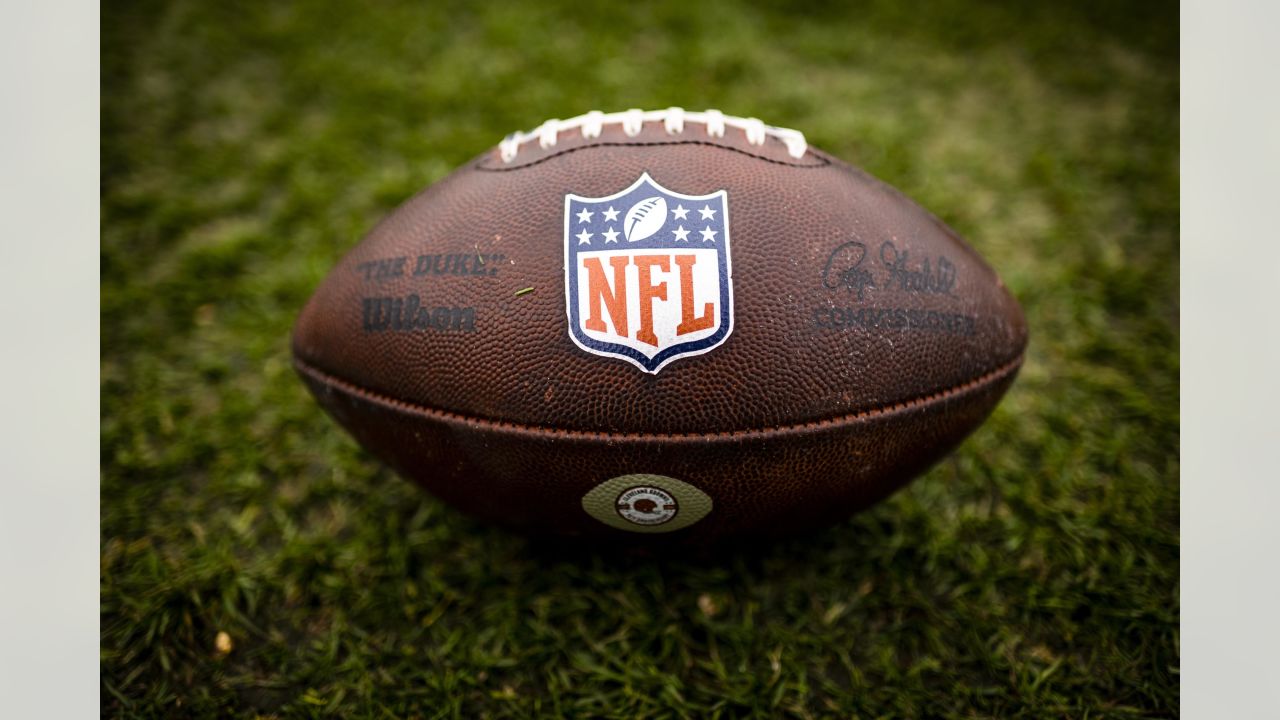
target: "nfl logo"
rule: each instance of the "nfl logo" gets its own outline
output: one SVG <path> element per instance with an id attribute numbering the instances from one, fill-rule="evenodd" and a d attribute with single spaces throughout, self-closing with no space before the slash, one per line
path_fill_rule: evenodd
<path id="1" fill-rule="evenodd" d="M 732 292 L 727 195 L 725 189 L 706 195 L 685 195 L 665 189 L 644 172 L 630 187 L 607 197 L 591 198 L 570 194 L 565 196 L 565 251 L 566 297 L 570 336 L 577 345 L 588 353 L 624 359 L 647 373 L 656 373 L 677 358 L 705 353 L 723 343 L 732 330 Z"/>

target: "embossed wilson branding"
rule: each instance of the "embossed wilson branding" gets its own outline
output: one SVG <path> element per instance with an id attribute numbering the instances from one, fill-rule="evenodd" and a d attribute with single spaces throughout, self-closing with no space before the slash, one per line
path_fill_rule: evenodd
<path id="1" fill-rule="evenodd" d="M 722 344 L 732 330 L 733 316 L 727 191 L 723 190 L 706 195 L 686 195 L 665 189 L 645 173 L 626 189 L 606 197 L 592 198 L 569 194 L 565 196 L 565 243 L 566 301 L 570 338 L 582 349 L 595 355 L 624 359 L 647 373 L 656 373 L 677 358 L 705 353 Z"/>
<path id="2" fill-rule="evenodd" d="M 424 291 L 390 295 L 366 295 L 359 298 L 362 330 L 366 333 L 444 331 L 473 332 L 476 328 L 476 308 L 468 306 L 460 306 L 439 302 L 441 296 L 434 287 L 424 286 Z M 422 282 L 441 276 L 469 281 L 496 276 L 506 259 L 504 255 L 477 252 L 383 257 L 359 263 L 353 268 L 364 286 L 380 286 L 405 279 Z"/>

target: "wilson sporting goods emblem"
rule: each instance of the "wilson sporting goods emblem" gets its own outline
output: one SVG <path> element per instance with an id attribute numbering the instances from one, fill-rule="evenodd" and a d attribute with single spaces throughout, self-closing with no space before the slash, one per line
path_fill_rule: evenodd
<path id="1" fill-rule="evenodd" d="M 629 187 L 608 197 L 592 198 L 569 194 L 565 195 L 565 249 L 566 299 L 570 338 L 583 350 L 600 356 L 622 358 L 648 373 L 656 373 L 677 358 L 705 353 L 722 344 L 731 332 L 733 323 L 728 196 L 724 190 L 705 195 L 686 195 L 665 189 L 645 172 Z"/>

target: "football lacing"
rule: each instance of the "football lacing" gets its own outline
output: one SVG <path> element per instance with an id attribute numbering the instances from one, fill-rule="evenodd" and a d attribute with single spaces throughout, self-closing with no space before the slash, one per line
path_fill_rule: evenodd
<path id="1" fill-rule="evenodd" d="M 686 123 L 699 123 L 704 125 L 708 136 L 714 138 L 724 137 L 727 126 L 742 130 L 749 145 L 762 146 L 768 137 L 775 137 L 784 143 L 790 156 L 799 159 L 806 153 L 807 145 L 803 134 L 796 130 L 765 125 L 760 119 L 728 116 L 717 110 L 708 110 L 704 112 L 687 112 L 677 106 L 663 110 L 647 111 L 633 109 L 622 112 L 608 113 L 593 111 L 567 120 L 549 119 L 533 131 L 512 133 L 499 143 L 500 157 L 505 164 L 515 159 L 522 144 L 537 139 L 540 148 L 547 149 L 555 147 L 560 133 L 580 128 L 583 139 L 599 138 L 605 124 L 620 124 L 627 137 L 638 136 L 645 122 L 661 122 L 666 134 L 677 135 L 684 133 Z"/>

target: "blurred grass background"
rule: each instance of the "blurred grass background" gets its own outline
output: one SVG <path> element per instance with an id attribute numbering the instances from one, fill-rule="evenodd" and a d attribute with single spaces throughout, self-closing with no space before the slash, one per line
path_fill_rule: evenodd
<path id="1" fill-rule="evenodd" d="M 102 8 L 102 431 L 101 661 L 104 714 L 134 717 L 1166 717 L 1178 714 L 1178 43 L 1176 6 L 1156 2 L 980 3 L 926 3 L 297 3 L 130 2 Z M 964 234 L 1001 273 L 1025 307 L 1033 334 L 1025 371 L 994 417 L 949 459 L 882 506 L 816 535 L 706 558 L 657 560 L 530 544 L 457 515 L 383 469 L 318 410 L 290 369 L 288 333 L 296 312 L 336 259 L 393 206 L 513 131 L 588 109 L 711 107 L 802 130 L 813 143 L 898 186 Z"/>

